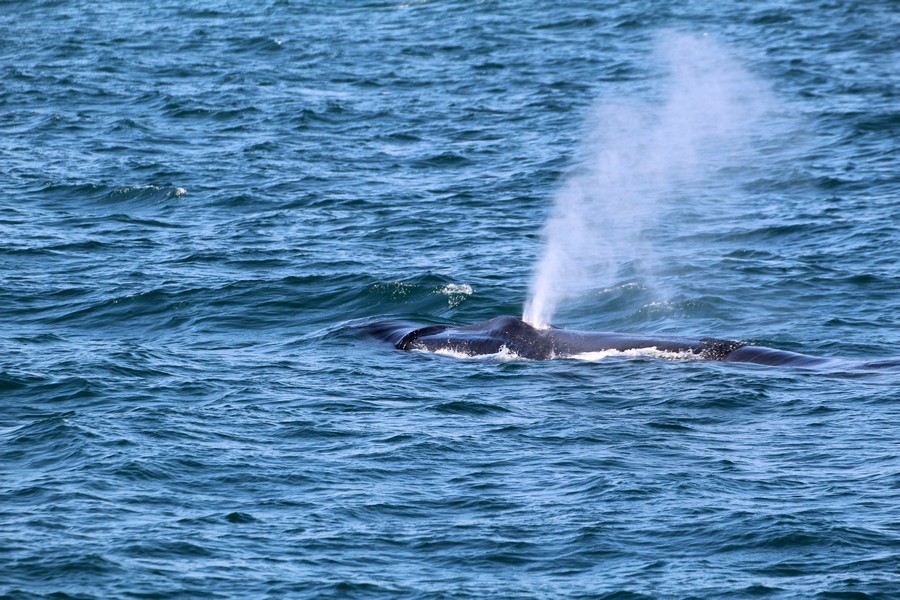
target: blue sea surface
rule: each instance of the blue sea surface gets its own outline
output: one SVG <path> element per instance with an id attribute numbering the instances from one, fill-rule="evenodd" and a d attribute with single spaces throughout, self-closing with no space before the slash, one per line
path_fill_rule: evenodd
<path id="1" fill-rule="evenodd" d="M 654 105 L 666 75 L 656 50 L 666 35 L 706 37 L 764 86 L 777 120 L 752 124 L 758 147 L 752 161 L 719 170 L 708 188 L 683 187 L 662 198 L 641 242 L 654 253 L 653 272 L 634 268 L 627 247 L 612 282 L 585 276 L 585 293 L 560 305 L 553 322 L 569 328 L 736 339 L 807 354 L 865 361 L 900 357 L 900 4 L 892 0 L 638 1 L 360 1 L 0 0 L 0 598 L 780 598 L 900 598 L 900 372 L 775 367 L 637 357 L 545 361 L 462 359 L 399 350 L 359 335 L 359 326 L 381 318 L 462 325 L 522 311 L 556 194 L 578 164 L 596 103 Z"/>

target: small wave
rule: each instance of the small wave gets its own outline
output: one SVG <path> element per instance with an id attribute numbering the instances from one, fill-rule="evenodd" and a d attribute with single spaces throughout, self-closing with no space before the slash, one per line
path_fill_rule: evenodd
<path id="1" fill-rule="evenodd" d="M 586 17 L 578 17 L 545 23 L 543 23 L 533 26 L 533 29 L 538 31 L 545 30 L 570 30 L 596 27 L 601 22 L 597 18 L 589 16 Z"/>
<path id="2" fill-rule="evenodd" d="M 438 411 L 443 413 L 477 415 L 482 415 L 496 413 L 509 413 L 510 410 L 497 404 L 480 401 L 474 401 L 458 399 L 440 404 L 434 408 Z"/>
<path id="3" fill-rule="evenodd" d="M 59 200 L 72 200 L 97 202 L 102 203 L 126 203 L 132 201 L 151 204 L 164 200 L 185 195 L 188 191 L 180 186 L 145 184 L 130 185 L 115 187 L 98 184 L 83 183 L 73 184 L 52 182 L 39 189 L 42 194 Z"/>
<path id="4" fill-rule="evenodd" d="M 148 199 L 152 200 L 156 199 L 183 196 L 187 191 L 181 187 L 164 187 L 150 184 L 152 185 L 141 185 L 129 186 L 116 189 L 107 194 L 103 199 L 111 201 L 133 200 Z"/>
<path id="5" fill-rule="evenodd" d="M 449 168 L 465 166 L 471 164 L 471 160 L 462 155 L 451 152 L 443 152 L 443 153 L 417 160 L 412 163 L 413 167 L 422 169 L 429 168 Z"/>

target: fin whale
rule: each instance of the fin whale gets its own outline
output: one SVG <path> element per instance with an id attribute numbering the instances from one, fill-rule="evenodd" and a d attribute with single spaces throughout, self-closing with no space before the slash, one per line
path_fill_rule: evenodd
<path id="1" fill-rule="evenodd" d="M 572 357 L 593 352 L 649 349 L 701 359 L 729 362 L 741 362 L 777 366 L 786 365 L 804 367 L 813 367 L 831 363 L 835 360 L 757 346 L 745 342 L 712 338 L 696 339 L 681 337 L 638 335 L 568 330 L 555 327 L 539 330 L 515 316 L 501 316 L 480 323 L 464 326 L 436 325 L 421 327 L 402 321 L 383 321 L 364 328 L 369 335 L 390 343 L 397 349 L 452 353 L 470 357 L 493 355 L 505 350 L 525 359 L 538 360 Z M 857 365 L 861 367 L 883 368 L 900 366 L 900 361 L 890 360 Z"/>

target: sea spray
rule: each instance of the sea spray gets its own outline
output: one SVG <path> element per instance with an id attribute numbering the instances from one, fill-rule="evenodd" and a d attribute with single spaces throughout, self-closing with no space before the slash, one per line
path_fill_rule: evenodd
<path id="1" fill-rule="evenodd" d="M 590 114 L 579 160 L 555 196 L 552 212 L 544 230 L 545 249 L 534 270 L 523 319 L 539 328 L 547 326 L 561 302 L 592 289 L 612 286 L 618 268 L 625 263 L 652 280 L 654 244 L 645 234 L 667 202 L 688 198 L 716 183 L 718 169 L 747 160 L 751 134 L 758 129 L 769 104 L 767 89 L 709 38 L 667 32 L 658 38 L 653 62 L 662 66 L 666 75 L 658 98 L 601 102 Z"/>

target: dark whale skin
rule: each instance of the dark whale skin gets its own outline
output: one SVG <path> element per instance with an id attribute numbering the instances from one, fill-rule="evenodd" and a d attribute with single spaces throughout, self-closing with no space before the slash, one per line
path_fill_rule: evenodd
<path id="1" fill-rule="evenodd" d="M 504 350 L 528 360 L 543 360 L 572 357 L 591 352 L 651 349 L 701 359 L 728 362 L 750 363 L 773 366 L 815 367 L 827 365 L 857 369 L 894 369 L 900 367 L 900 359 L 864 362 L 842 361 L 837 359 L 818 357 L 758 346 L 740 341 L 711 338 L 695 338 L 578 331 L 553 327 L 537 329 L 516 316 L 500 316 L 483 322 L 466 326 L 434 325 L 422 327 L 403 321 L 383 321 L 370 324 L 363 328 L 369 335 L 390 343 L 397 349 L 433 352 L 448 352 L 470 357 L 495 355 Z"/>
<path id="2" fill-rule="evenodd" d="M 788 364 L 816 364 L 828 360 L 809 356 L 748 345 L 744 342 L 711 338 L 696 339 L 683 337 L 642 335 L 568 330 L 554 327 L 539 330 L 515 316 L 500 316 L 483 322 L 466 326 L 434 325 L 422 327 L 403 321 L 384 321 L 366 326 L 367 334 L 390 343 L 399 349 L 433 352 L 451 352 L 471 357 L 493 355 L 505 350 L 521 358 L 532 360 L 544 360 L 576 356 L 584 353 L 614 350 L 619 351 L 654 348 L 658 351 L 692 355 L 699 359 L 779 365 Z"/>
<path id="3" fill-rule="evenodd" d="M 408 332 L 394 344 L 397 348 L 405 350 L 450 351 L 470 356 L 495 354 L 504 349 L 522 358 L 533 360 L 541 360 L 569 357 L 589 352 L 612 350 L 622 351 L 646 348 L 655 348 L 660 351 L 678 353 L 688 353 L 711 359 L 720 359 L 739 346 L 740 342 L 712 339 L 693 340 L 688 338 L 643 336 L 613 333 L 584 332 L 556 328 L 538 329 L 526 323 L 518 317 L 500 316 L 482 323 L 462 327 L 436 326 L 426 327 Z"/>

